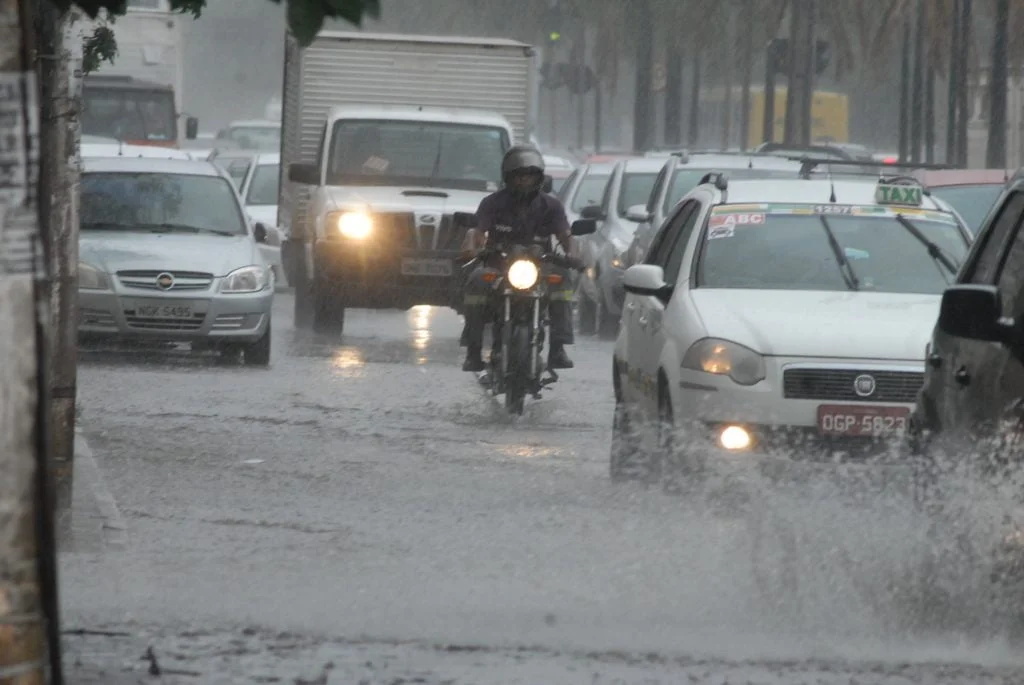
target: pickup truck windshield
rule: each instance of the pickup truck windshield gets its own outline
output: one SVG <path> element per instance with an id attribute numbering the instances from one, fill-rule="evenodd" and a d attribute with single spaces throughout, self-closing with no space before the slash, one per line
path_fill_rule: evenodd
<path id="1" fill-rule="evenodd" d="M 86 86 L 83 91 L 82 134 L 114 138 L 127 142 L 172 142 L 177 140 L 177 130 L 174 99 L 171 91 Z"/>
<path id="2" fill-rule="evenodd" d="M 413 121 L 341 120 L 335 123 L 331 137 L 328 171 L 332 183 L 362 185 L 413 185 L 488 190 L 496 190 L 501 180 L 500 168 L 503 155 L 510 145 L 506 131 L 500 128 L 474 125 Z"/>

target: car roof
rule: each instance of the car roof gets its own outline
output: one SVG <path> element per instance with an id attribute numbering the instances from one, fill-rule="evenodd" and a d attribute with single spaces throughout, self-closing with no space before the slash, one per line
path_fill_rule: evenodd
<path id="1" fill-rule="evenodd" d="M 875 194 L 878 183 L 877 178 L 853 179 L 795 179 L 774 179 L 738 180 L 729 182 L 724 197 L 726 204 L 764 203 L 822 205 L 832 204 L 831 199 L 833 187 L 837 205 L 877 206 Z M 947 212 L 947 209 L 925 194 L 920 208 Z"/>
<path id="2" fill-rule="evenodd" d="M 97 157 L 83 160 L 83 167 L 85 172 L 124 172 L 174 174 L 219 177 L 224 177 L 223 172 L 211 162 L 195 160 L 124 157 Z"/>
<path id="3" fill-rule="evenodd" d="M 140 158 L 193 160 L 194 156 L 180 149 L 155 146 L 120 144 L 116 142 L 112 143 L 94 143 L 88 142 L 80 145 L 80 153 L 83 159 L 90 158 Z"/>
<path id="4" fill-rule="evenodd" d="M 615 167 L 615 163 L 609 162 L 593 162 L 586 165 L 584 173 L 585 176 L 596 175 L 610 175 Z"/>
<path id="5" fill-rule="evenodd" d="M 563 157 L 549 154 L 543 154 L 542 156 L 547 167 L 552 167 L 562 169 L 571 169 L 575 168 L 571 162 Z"/>
<path id="6" fill-rule="evenodd" d="M 509 121 L 503 116 L 494 113 L 455 108 L 396 105 L 368 105 L 348 105 L 331 107 L 327 118 L 330 125 L 341 119 L 397 120 L 410 121 L 422 121 L 444 123 L 458 123 L 472 125 L 501 127 L 506 129 L 511 128 Z"/>
<path id="7" fill-rule="evenodd" d="M 230 122 L 228 128 L 265 127 L 279 128 L 282 126 L 282 122 L 269 120 L 238 120 Z"/>
<path id="8" fill-rule="evenodd" d="M 665 159 L 661 158 L 655 158 L 637 157 L 623 160 L 619 163 L 623 165 L 623 172 L 628 174 L 631 173 L 659 173 L 665 164 Z"/>
<path id="9" fill-rule="evenodd" d="M 939 170 L 921 170 L 914 174 L 920 181 L 930 187 L 988 184 L 1003 185 L 1016 171 L 1012 169 L 941 169 Z"/>
<path id="10" fill-rule="evenodd" d="M 792 171 L 796 174 L 801 168 L 801 163 L 775 156 L 755 154 L 751 155 L 739 155 L 707 153 L 695 153 L 680 161 L 678 166 L 682 168 L 688 167 L 700 169 L 704 168 L 743 169 L 747 168 Z"/>

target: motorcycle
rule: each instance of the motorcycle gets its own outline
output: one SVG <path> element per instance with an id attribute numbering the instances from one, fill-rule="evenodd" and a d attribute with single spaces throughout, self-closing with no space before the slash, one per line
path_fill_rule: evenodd
<path id="1" fill-rule="evenodd" d="M 486 268 L 482 277 L 490 286 L 497 312 L 493 322 L 496 339 L 487 371 L 481 376 L 481 383 L 495 396 L 504 394 L 506 410 L 511 414 L 523 415 L 526 395 L 540 400 L 542 389 L 558 381 L 558 373 L 546 367 L 543 353 L 547 323 L 547 309 L 544 305 L 550 285 L 559 283 L 562 275 L 548 272 L 545 266 L 550 264 L 566 268 L 579 269 L 573 260 L 546 250 L 540 245 L 516 245 L 489 247 L 465 265 L 467 272 L 479 264 L 499 261 L 501 268 Z M 572 226 L 573 235 L 585 235 L 596 231 L 596 221 L 586 219 L 576 221 Z M 475 216 L 462 214 L 457 219 L 462 223 L 475 225 Z"/>

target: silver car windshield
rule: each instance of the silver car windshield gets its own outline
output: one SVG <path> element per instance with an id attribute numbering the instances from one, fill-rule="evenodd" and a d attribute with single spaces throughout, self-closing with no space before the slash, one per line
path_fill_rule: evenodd
<path id="1" fill-rule="evenodd" d="M 851 289 L 842 264 L 830 243 L 829 232 L 824 229 L 820 216 L 739 212 L 712 213 L 703 237 L 699 262 L 698 287 L 712 288 L 847 291 Z M 891 215 L 862 216 L 852 215 L 829 215 L 826 221 L 858 285 L 858 290 L 894 293 L 941 294 L 951 279 L 949 272 L 929 254 L 928 248 Z M 966 242 L 952 218 L 945 221 L 917 216 L 907 216 L 920 233 L 957 262 L 962 262 L 968 249 Z"/>
<path id="2" fill-rule="evenodd" d="M 216 176 L 157 173 L 92 172 L 83 174 L 81 182 L 81 227 L 83 231 L 97 230 L 120 231 L 180 231 L 207 232 L 242 235 L 248 232 L 234 189 L 226 179 Z"/>

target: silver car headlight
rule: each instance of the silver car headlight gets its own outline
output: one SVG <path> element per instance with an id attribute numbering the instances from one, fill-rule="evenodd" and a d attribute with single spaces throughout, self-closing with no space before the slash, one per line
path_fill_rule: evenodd
<path id="1" fill-rule="evenodd" d="M 726 375 L 740 385 L 748 386 L 756 384 L 766 377 L 766 370 L 763 356 L 753 350 L 734 342 L 713 338 L 705 338 L 694 343 L 685 354 L 681 364 L 685 368 L 718 375 Z"/>
<path id="2" fill-rule="evenodd" d="M 84 290 L 110 290 L 110 280 L 108 275 L 102 270 L 89 264 L 83 262 L 79 262 L 78 269 L 78 288 Z"/>
<path id="3" fill-rule="evenodd" d="M 510 266 L 508 270 L 507 280 L 512 287 L 521 290 L 526 290 L 534 287 L 539 279 L 539 270 L 536 264 L 529 260 L 520 259 L 513 262 Z"/>
<path id="4" fill-rule="evenodd" d="M 221 283 L 220 291 L 224 293 L 250 293 L 262 291 L 270 285 L 272 277 L 270 269 L 259 265 L 254 265 L 237 269 L 228 274 Z"/>

